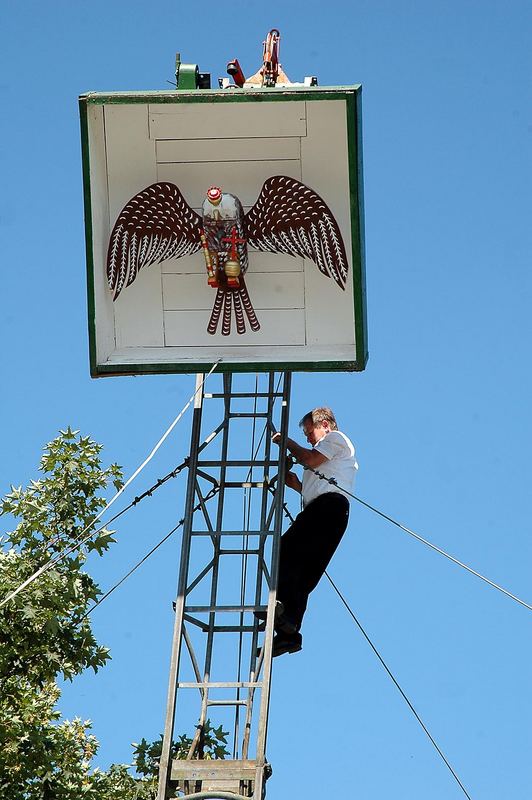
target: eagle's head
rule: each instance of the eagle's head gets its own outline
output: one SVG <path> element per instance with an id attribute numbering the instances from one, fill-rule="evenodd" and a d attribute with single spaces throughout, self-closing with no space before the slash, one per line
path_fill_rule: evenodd
<path id="1" fill-rule="evenodd" d="M 211 186 L 206 193 L 206 198 L 212 205 L 217 206 L 220 204 L 222 197 L 222 191 L 219 187 L 215 186 Z"/>

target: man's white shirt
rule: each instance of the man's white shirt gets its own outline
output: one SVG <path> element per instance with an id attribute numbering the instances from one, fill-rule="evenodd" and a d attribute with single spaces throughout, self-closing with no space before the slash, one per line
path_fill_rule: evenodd
<path id="1" fill-rule="evenodd" d="M 345 490 L 352 491 L 355 477 L 358 466 L 355 456 L 355 448 L 347 436 L 339 431 L 335 430 L 329 432 L 314 445 L 313 449 L 325 456 L 327 460 L 318 466 L 317 470 L 328 478 L 334 478 L 338 485 L 337 487 L 320 478 L 309 469 L 304 470 L 302 484 L 303 507 L 319 496 L 324 493 Z"/>

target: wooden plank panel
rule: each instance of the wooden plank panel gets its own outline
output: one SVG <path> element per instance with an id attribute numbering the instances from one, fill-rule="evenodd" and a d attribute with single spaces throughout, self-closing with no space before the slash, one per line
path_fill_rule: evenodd
<path id="1" fill-rule="evenodd" d="M 294 257 L 283 254 L 268 253 L 249 250 L 249 265 L 248 274 L 262 272 L 270 273 L 275 272 L 303 272 L 303 259 L 299 257 Z M 176 259 L 169 259 L 161 264 L 162 274 L 206 274 L 205 260 L 202 252 Z"/>
<path id="2" fill-rule="evenodd" d="M 248 271 L 246 275 L 246 283 L 253 305 L 257 312 L 261 309 L 277 309 L 304 308 L 304 286 L 302 273 L 252 273 Z M 163 274 L 162 278 L 163 296 L 163 306 L 165 311 L 174 310 L 212 310 L 216 290 L 207 285 L 206 276 L 198 274 L 179 275 L 171 274 Z"/>
<path id="3" fill-rule="evenodd" d="M 115 322 L 117 347 L 134 347 L 143 345 L 147 347 L 164 346 L 162 299 L 160 266 L 154 265 L 140 271 L 132 284 L 124 289 L 114 303 Z"/>
<path id="4" fill-rule="evenodd" d="M 227 780 L 232 779 L 247 780 L 254 779 L 257 766 L 256 762 L 251 760 L 220 760 L 174 760 L 172 763 L 171 776 L 171 780 Z"/>
<path id="5" fill-rule="evenodd" d="M 331 279 L 323 275 L 312 261 L 305 259 L 305 290 L 307 321 L 306 343 L 323 345 L 354 343 L 354 308 L 351 245 L 351 228 L 346 118 L 346 105 L 344 100 L 308 102 L 307 106 L 308 122 L 308 136 L 302 140 L 302 182 L 316 190 L 330 208 L 341 230 L 349 264 L 347 285 L 344 291 Z"/>
<path id="6" fill-rule="evenodd" d="M 223 190 L 238 196 L 243 206 L 252 206 L 256 201 L 263 184 L 267 178 L 276 175 L 285 175 L 301 180 L 301 166 L 299 160 L 287 160 L 273 161 L 248 162 L 232 161 L 213 163 L 193 163 L 157 164 L 157 181 L 170 181 L 178 186 L 188 204 L 194 208 L 200 208 L 208 188 L 213 185 L 220 186 Z"/>
<path id="7" fill-rule="evenodd" d="M 218 340 L 223 337 L 211 337 L 209 345 L 200 347 L 194 346 L 155 347 L 147 349 L 140 347 L 120 348 L 113 352 L 107 361 L 107 365 L 125 368 L 143 363 L 160 365 L 163 372 L 166 364 L 184 364 L 186 369 L 186 364 L 213 364 L 218 358 L 222 358 L 225 364 L 269 364 L 273 362 L 286 363 L 307 363 L 311 366 L 323 362 L 335 363 L 344 362 L 354 362 L 354 346 L 335 345 L 321 346 L 288 345 L 275 347 L 247 344 L 242 346 L 225 345 Z"/>
<path id="8" fill-rule="evenodd" d="M 304 311 L 299 309 L 293 310 L 257 310 L 261 330 L 257 332 L 250 331 L 246 321 L 247 332 L 241 335 L 234 331 L 228 336 L 222 336 L 219 331 L 213 336 L 207 333 L 207 326 L 211 311 L 168 311 L 164 312 L 165 343 L 166 347 L 222 347 L 232 345 L 285 345 L 304 344 L 305 334 Z M 270 358 L 275 359 L 275 354 L 270 351 Z M 231 327 L 235 328 L 234 318 Z"/>
<path id="9" fill-rule="evenodd" d="M 156 157 L 157 163 L 229 161 L 246 161 L 300 159 L 300 137 L 283 137 L 281 138 L 224 139 L 178 140 L 156 140 Z"/>
<path id="10" fill-rule="evenodd" d="M 155 143 L 148 138 L 148 119 L 147 104 L 132 105 L 110 104 L 105 107 L 105 124 L 107 157 L 109 184 L 109 199 L 111 219 L 111 227 L 122 209 L 129 199 L 156 180 Z"/>
<path id="11" fill-rule="evenodd" d="M 233 138 L 299 136 L 306 136 L 306 116 L 305 101 L 295 100 L 288 102 L 282 102 L 208 103 L 210 104 L 181 102 L 174 104 L 162 105 L 154 104 L 149 106 L 149 126 L 151 139 L 191 139 L 212 138 L 212 130 L 220 138 Z"/>
<path id="12" fill-rule="evenodd" d="M 118 215 L 130 198 L 156 180 L 155 143 L 148 138 L 148 113 L 147 104 L 131 105 L 116 105 L 105 106 L 105 121 L 109 186 L 110 232 Z M 118 347 L 135 346 L 143 343 L 147 346 L 161 346 L 164 341 L 160 268 L 158 264 L 141 271 L 131 286 L 124 289 L 114 305 L 116 343 Z"/>

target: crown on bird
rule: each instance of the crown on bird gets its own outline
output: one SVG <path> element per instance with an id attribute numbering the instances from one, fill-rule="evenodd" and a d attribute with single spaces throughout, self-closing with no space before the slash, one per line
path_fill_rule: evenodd
<path id="1" fill-rule="evenodd" d="M 213 205 L 217 205 L 220 203 L 222 196 L 222 191 L 219 187 L 213 186 L 208 189 L 206 194 L 207 198 Z"/>

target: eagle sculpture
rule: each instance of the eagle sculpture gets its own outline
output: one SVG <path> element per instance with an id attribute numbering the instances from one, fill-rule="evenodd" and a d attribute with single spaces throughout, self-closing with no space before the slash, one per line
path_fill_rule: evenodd
<path id="1" fill-rule="evenodd" d="M 333 279 L 341 289 L 345 289 L 348 265 L 344 243 L 337 223 L 328 206 L 314 190 L 288 176 L 273 176 L 266 180 L 254 205 L 245 214 L 240 199 L 214 186 L 207 191 L 200 217 L 187 203 L 176 185 L 168 182 L 155 183 L 134 196 L 122 210 L 111 233 L 107 258 L 107 278 L 114 300 L 134 281 L 140 269 L 165 260 L 192 254 L 203 248 L 209 285 L 217 290 L 207 332 L 215 334 L 222 317 L 221 334 L 230 335 L 233 308 L 238 334 L 246 331 L 244 312 L 253 331 L 261 328 L 247 290 L 244 276 L 249 266 L 248 247 L 263 251 L 305 257 L 313 261 L 324 275 Z"/>

